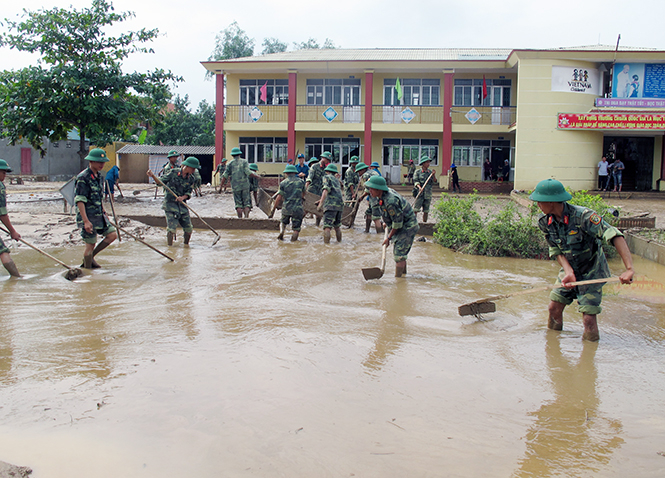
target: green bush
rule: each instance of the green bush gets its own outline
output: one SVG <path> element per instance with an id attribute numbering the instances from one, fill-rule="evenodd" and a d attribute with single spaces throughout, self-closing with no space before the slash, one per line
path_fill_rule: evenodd
<path id="1" fill-rule="evenodd" d="M 526 258 L 538 258 L 547 257 L 548 248 L 543 235 L 536 225 L 535 211 L 531 211 L 528 215 L 522 215 L 512 201 L 507 203 L 494 215 L 483 219 L 473 207 L 479 198 L 475 193 L 465 198 L 451 198 L 445 193 L 436 205 L 434 214 L 436 221 L 434 236 L 435 241 L 443 246 L 466 253 L 490 256 L 502 256 Z"/>
<path id="2" fill-rule="evenodd" d="M 614 216 L 613 212 L 619 210 L 607 204 L 601 196 L 596 194 L 589 194 L 586 190 L 574 191 L 568 189 L 568 192 L 573 196 L 569 203 L 570 204 L 585 207 L 594 211 L 600 215 L 605 221 L 614 226 L 618 223 L 618 217 Z"/>

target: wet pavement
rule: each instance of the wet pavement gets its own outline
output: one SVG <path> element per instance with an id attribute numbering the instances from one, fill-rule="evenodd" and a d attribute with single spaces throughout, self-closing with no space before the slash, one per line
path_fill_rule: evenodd
<path id="1" fill-rule="evenodd" d="M 72 282 L 63 279 L 62 268 L 30 250 L 21 249 L 11 255 L 28 275 L 18 281 L 0 275 L 3 303 L 0 327 L 0 460 L 32 467 L 34 478 L 143 476 L 150 477 L 286 476 L 291 477 L 516 476 L 660 477 L 665 471 L 665 376 L 662 365 L 665 354 L 665 267 L 634 257 L 639 283 L 629 288 L 607 287 L 600 319 L 601 343 L 583 343 L 581 315 L 568 308 L 562 333 L 546 330 L 547 293 L 538 293 L 497 301 L 497 311 L 481 320 L 457 315 L 457 306 L 481 298 L 552 283 L 558 270 L 552 262 L 471 256 L 451 252 L 430 242 L 416 242 L 410 255 L 408 278 L 395 279 L 390 253 L 386 273 L 381 280 L 364 281 L 360 269 L 380 265 L 380 237 L 346 229 L 342 244 L 323 245 L 320 231 L 308 223 L 298 243 L 278 242 L 273 231 L 223 231 L 221 241 L 211 249 L 212 232 L 195 232 L 191 247 L 166 247 L 162 231 L 154 244 L 176 257 L 174 264 L 134 241 L 113 244 L 98 257 L 102 268 Z M 80 261 L 80 247 L 61 247 L 48 250 L 69 264 Z M 616 274 L 623 266 L 615 259 L 610 266 Z"/>

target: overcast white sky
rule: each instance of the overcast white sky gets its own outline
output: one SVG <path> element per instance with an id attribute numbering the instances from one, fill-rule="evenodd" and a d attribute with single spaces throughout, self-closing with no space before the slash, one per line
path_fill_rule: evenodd
<path id="1" fill-rule="evenodd" d="M 616 44 L 617 35 L 621 33 L 621 45 L 665 49 L 665 0 L 624 1 L 612 0 L 563 0 L 548 2 L 541 0 L 465 1 L 433 0 L 292 0 L 216 1 L 194 0 L 114 0 L 115 11 L 133 11 L 137 17 L 120 25 L 123 31 L 157 27 L 162 36 L 151 44 L 156 54 L 131 56 L 124 64 L 127 71 L 165 68 L 185 78 L 175 91 L 182 96 L 188 93 L 193 110 L 202 99 L 214 103 L 214 81 L 204 81 L 205 71 L 199 62 L 207 60 L 214 46 L 215 36 L 234 21 L 255 41 L 255 54 L 261 54 L 263 38 L 273 37 L 289 44 L 315 38 L 321 45 L 328 37 L 341 48 L 547 48 L 599 44 Z M 92 0 L 4 0 L 0 18 L 16 19 L 23 9 L 33 10 L 73 6 L 78 9 L 90 6 Z M 0 52 L 0 69 L 12 69 L 27 66 L 34 58 L 2 48 Z"/>

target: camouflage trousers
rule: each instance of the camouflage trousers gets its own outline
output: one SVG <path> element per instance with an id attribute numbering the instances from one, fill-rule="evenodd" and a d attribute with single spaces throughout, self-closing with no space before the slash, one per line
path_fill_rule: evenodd
<path id="1" fill-rule="evenodd" d="M 570 289 L 563 287 L 553 289 L 550 294 L 550 300 L 568 305 L 570 305 L 576 298 L 578 302 L 578 311 L 583 314 L 596 315 L 601 313 L 602 288 L 604 284 L 593 284 L 586 286 L 581 286 Z M 577 280 L 586 280 L 598 278 L 609 277 L 609 272 L 607 275 L 593 271 L 587 274 L 582 278 L 577 278 Z M 561 279 L 565 276 L 565 272 L 561 269 L 557 278 L 556 284 L 561 284 Z"/>
<path id="2" fill-rule="evenodd" d="M 325 211 L 323 215 L 323 228 L 337 228 L 341 226 L 342 211 Z"/>
<path id="3" fill-rule="evenodd" d="M 368 202 L 369 202 L 367 210 L 365 212 L 365 216 L 371 216 L 371 220 L 377 220 L 382 219 L 381 213 L 376 200 L 370 196 L 368 196 Z"/>
<path id="4" fill-rule="evenodd" d="M 418 213 L 422 209 L 424 213 L 428 213 L 430 208 L 432 196 L 424 192 L 416 200 L 413 208 L 414 212 Z"/>
<path id="5" fill-rule="evenodd" d="M 189 212 L 181 212 L 165 211 L 166 220 L 167 224 L 167 232 L 175 232 L 179 224 L 182 227 L 183 231 L 189 233 L 193 231 L 193 228 L 190 217 Z"/>
<path id="6" fill-rule="evenodd" d="M 11 252 L 10 251 L 7 247 L 2 240 L 2 238 L 0 238 L 0 254 L 7 253 Z"/>
<path id="7" fill-rule="evenodd" d="M 116 228 L 109 224 L 104 221 L 105 226 L 100 228 L 95 228 L 93 225 L 93 229 L 91 233 L 88 233 L 83 227 L 81 230 L 81 236 L 84 242 L 88 244 L 97 244 L 97 234 L 105 237 L 114 232 L 116 232 Z"/>
<path id="8" fill-rule="evenodd" d="M 391 240 L 393 243 L 393 253 L 395 262 L 406 261 L 414 241 L 416 235 L 419 230 L 419 225 L 416 223 L 412 228 L 402 228 L 393 236 Z"/>
<path id="9" fill-rule="evenodd" d="M 233 196 L 236 210 L 237 209 L 252 208 L 252 204 L 251 200 L 250 191 L 248 187 L 243 189 L 233 189 Z"/>
<path id="10" fill-rule="evenodd" d="M 285 214 L 284 209 L 282 209 L 281 224 L 287 225 L 291 222 L 293 231 L 300 231 L 304 214 L 304 211 L 292 214 Z"/>

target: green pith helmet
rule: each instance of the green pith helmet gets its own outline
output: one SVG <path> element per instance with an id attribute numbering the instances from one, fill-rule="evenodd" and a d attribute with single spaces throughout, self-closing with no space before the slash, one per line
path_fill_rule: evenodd
<path id="1" fill-rule="evenodd" d="M 179 156 L 179 154 L 176 150 L 172 150 L 168 152 L 167 157 L 168 158 L 172 157 L 176 156 L 175 157 Z"/>
<path id="2" fill-rule="evenodd" d="M 362 162 L 358 162 L 355 168 L 355 171 L 358 172 L 368 168 L 368 166 L 366 163 Z"/>
<path id="3" fill-rule="evenodd" d="M 426 162 L 431 162 L 431 159 L 427 156 L 423 156 L 419 161 L 418 165 L 422 165 Z"/>
<path id="4" fill-rule="evenodd" d="M 286 174 L 291 173 L 298 173 L 298 172 L 297 168 L 293 165 L 291 164 L 287 164 L 283 172 Z"/>
<path id="5" fill-rule="evenodd" d="M 227 158 L 222 158 L 221 162 L 224 163 L 222 162 L 227 162 Z"/>
<path id="6" fill-rule="evenodd" d="M 320 157 L 323 158 L 330 160 L 332 159 L 331 153 L 327 151 L 321 153 Z"/>
<path id="7" fill-rule="evenodd" d="M 3 170 L 7 172 L 11 172 L 12 170 L 9 166 L 7 162 L 4 160 L 0 159 L 0 170 Z"/>
<path id="8" fill-rule="evenodd" d="M 562 183 L 555 179 L 550 178 L 539 182 L 533 192 L 529 197 L 532 201 L 541 202 L 562 202 L 570 200 L 573 196 L 567 191 L 566 191 Z"/>
<path id="9" fill-rule="evenodd" d="M 310 166 L 315 163 L 319 162 L 319 159 L 315 157 L 313 157 L 306 163 Z"/>
<path id="10" fill-rule="evenodd" d="M 199 160 L 196 157 L 190 156 L 183 161 L 182 166 L 187 166 L 191 167 L 195 169 L 199 169 L 201 168 Z"/>
<path id="11" fill-rule="evenodd" d="M 338 169 L 337 166 L 331 163 L 332 164 L 327 165 L 324 170 L 325 171 L 327 172 L 338 173 Z"/>
<path id="12" fill-rule="evenodd" d="M 379 166 L 378 162 L 374 161 L 370 164 L 370 167 L 376 168 L 380 167 Z"/>
<path id="13" fill-rule="evenodd" d="M 249 166 L 249 169 L 253 171 L 258 171 L 259 169 L 257 164 L 253 163 L 252 162 Z"/>
<path id="14" fill-rule="evenodd" d="M 359 159 L 358 156 L 352 156 L 349 161 L 349 165 L 350 164 L 358 163 Z"/>
<path id="15" fill-rule="evenodd" d="M 242 154 L 242 152 L 239 147 L 234 147 L 233 149 L 232 147 L 231 154 L 233 156 L 237 156 Z"/>
<path id="16" fill-rule="evenodd" d="M 96 148 L 92 150 L 91 150 L 87 156 L 86 156 L 85 160 L 89 161 L 98 162 L 108 162 L 109 160 L 104 150 L 100 148 Z"/>
<path id="17" fill-rule="evenodd" d="M 388 187 L 385 179 L 381 176 L 376 175 L 369 178 L 365 184 L 365 187 L 384 191 L 388 191 Z"/>

